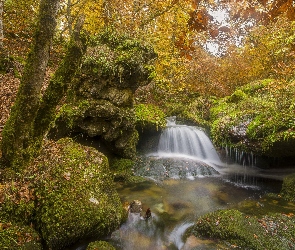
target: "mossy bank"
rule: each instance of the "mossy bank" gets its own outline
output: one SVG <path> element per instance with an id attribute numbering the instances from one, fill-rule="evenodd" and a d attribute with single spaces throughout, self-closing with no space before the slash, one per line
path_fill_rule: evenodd
<path id="1" fill-rule="evenodd" d="M 295 157 L 295 120 L 294 116 L 295 108 L 295 81 L 288 82 L 269 79 L 264 80 L 256 81 L 237 89 L 233 94 L 217 101 L 211 109 L 210 119 L 211 121 L 211 130 L 212 138 L 216 145 L 222 146 L 233 147 L 245 152 L 272 157 Z"/>

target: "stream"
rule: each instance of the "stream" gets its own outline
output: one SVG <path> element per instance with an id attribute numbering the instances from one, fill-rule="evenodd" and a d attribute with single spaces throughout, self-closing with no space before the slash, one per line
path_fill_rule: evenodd
<path id="1" fill-rule="evenodd" d="M 160 136 L 158 148 L 153 152 L 139 157 L 134 170 L 136 175 L 145 177 L 146 181 L 132 184 L 117 183 L 117 189 L 123 203 L 129 203 L 138 199 L 142 204 L 142 213 L 130 213 L 127 221 L 116 231 L 106 239 L 117 249 L 122 250 L 163 250 L 220 249 L 215 241 L 199 239 L 193 236 L 185 236 L 185 231 L 202 215 L 219 209 L 236 208 L 242 203 L 249 202 L 256 202 L 258 206 L 268 206 L 257 201 L 268 192 L 279 193 L 281 188 L 283 177 L 288 174 L 287 170 L 282 171 L 278 169 L 266 170 L 259 169 L 254 166 L 243 166 L 236 164 L 226 164 L 221 161 L 210 140 L 202 129 L 196 127 L 181 125 L 176 125 L 174 116 L 168 120 L 167 127 Z M 145 211 L 150 208 L 152 215 L 148 220 L 144 219 Z M 79 250 L 84 248 L 76 248 Z"/>
<path id="2" fill-rule="evenodd" d="M 175 117 L 168 119 L 166 130 L 162 132 L 156 152 L 148 154 L 139 158 L 134 170 L 136 175 L 145 177 L 147 181 L 134 184 L 118 184 L 117 189 L 123 202 L 130 202 L 134 200 L 142 201 L 142 213 L 129 213 L 128 221 L 122 225 L 120 229 L 114 232 L 108 240 L 117 249 L 127 250 L 180 249 L 184 250 L 195 249 L 218 249 L 217 243 L 213 241 L 198 239 L 192 236 L 185 238 L 185 230 L 194 224 L 197 218 L 209 212 L 221 209 L 237 207 L 240 203 L 257 200 L 268 192 L 278 193 L 280 191 L 284 174 L 280 170 L 264 171 L 253 166 L 243 166 L 236 164 L 229 165 L 222 163 L 210 140 L 201 128 L 175 124 Z M 142 219 L 148 207 L 152 212 L 152 217 L 147 220 Z"/>
<path id="3" fill-rule="evenodd" d="M 117 249 L 131 250 L 174 249 L 217 249 L 215 242 L 205 241 L 191 237 L 185 240 L 183 238 L 185 230 L 192 225 L 195 220 L 200 216 L 206 213 L 219 209 L 231 208 L 246 200 L 253 200 L 257 199 L 267 192 L 280 192 L 281 181 L 260 178 L 255 180 L 256 184 L 250 183 L 244 185 L 233 182 L 228 178 L 214 176 L 210 177 L 198 177 L 193 180 L 189 179 L 167 179 L 160 182 L 148 181 L 136 184 L 124 185 L 118 185 L 118 191 L 123 201 L 141 200 L 143 206 L 142 213 L 138 214 L 130 213 L 128 220 L 120 229 L 113 233 L 109 240 Z M 147 208 L 150 208 L 152 212 L 152 218 L 144 221 L 142 217 Z M 231 176 L 234 180 L 238 176 Z"/>

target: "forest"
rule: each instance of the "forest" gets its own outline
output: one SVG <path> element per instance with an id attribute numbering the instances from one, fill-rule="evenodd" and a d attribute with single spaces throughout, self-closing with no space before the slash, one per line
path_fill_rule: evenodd
<path id="1" fill-rule="evenodd" d="M 243 162 L 254 154 L 257 167 L 266 170 L 274 168 L 295 168 L 295 4 L 293 0 L 146 0 L 142 1 L 136 0 L 0 0 L 0 231 L 0 249 L 65 249 L 80 240 L 91 238 L 102 239 L 118 228 L 129 217 L 116 190 L 114 182 L 138 183 L 142 180 L 133 173 L 134 164 L 138 159 L 139 144 L 166 128 L 166 117 L 176 116 L 179 123 L 202 127 L 206 132 L 221 155 L 229 148 L 243 154 Z M 287 233 L 278 232 L 274 241 L 279 242 L 282 236 L 287 240 L 272 249 L 293 249 L 295 245 L 294 234 L 295 222 L 293 213 L 280 213 L 259 218 L 259 226 L 254 216 L 246 217 L 239 211 L 225 210 L 200 218 L 190 232 L 197 237 L 208 237 L 231 243 L 231 248 L 250 246 L 250 249 L 264 249 L 274 245 L 268 234 L 257 229 L 261 224 L 265 228 L 271 221 L 284 222 L 291 230 Z M 277 196 L 293 206 L 295 199 L 295 174 L 284 178 L 281 191 Z M 255 224 L 255 237 L 244 235 L 228 221 L 229 215 L 241 223 Z M 225 234 L 214 231 L 209 221 L 224 220 Z M 103 241 L 97 241 L 92 247 L 89 243 L 88 249 L 113 249 L 111 245 Z"/>

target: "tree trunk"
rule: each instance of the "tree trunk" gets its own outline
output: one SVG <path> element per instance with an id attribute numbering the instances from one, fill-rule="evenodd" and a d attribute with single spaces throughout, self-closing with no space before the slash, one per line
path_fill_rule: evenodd
<path id="1" fill-rule="evenodd" d="M 0 0 L 0 54 L 2 50 L 3 52 L 3 41 L 4 37 L 3 32 L 3 12 L 4 0 Z"/>
<path id="2" fill-rule="evenodd" d="M 71 12 L 72 4 L 71 0 L 68 0 L 67 5 L 67 23 L 70 36 L 72 36 L 72 24 L 73 26 L 72 21 L 72 17 Z"/>
<path id="3" fill-rule="evenodd" d="M 48 63 L 50 47 L 54 34 L 56 26 L 56 16 L 59 6 L 60 0 L 41 0 L 37 27 L 33 41 L 33 45 L 26 61 L 26 64 L 21 81 L 20 87 L 17 94 L 16 101 L 11 111 L 11 114 L 4 128 L 2 135 L 2 157 L 6 167 L 11 167 L 18 173 L 31 159 L 34 153 L 29 151 L 31 142 L 30 139 L 30 135 L 32 132 L 34 122 L 40 103 L 40 93 L 44 78 L 46 68 Z"/>
<path id="4" fill-rule="evenodd" d="M 34 147 L 34 151 L 37 151 L 40 147 L 43 139 L 45 135 L 48 131 L 50 127 L 51 122 L 53 122 L 55 115 L 56 108 L 58 104 L 62 98 L 66 93 L 70 84 L 79 68 L 81 64 L 82 58 L 85 53 L 86 49 L 86 41 L 85 36 L 80 36 L 80 31 L 84 22 L 84 17 L 81 17 L 78 21 L 75 28 L 65 57 L 59 66 L 57 70 L 54 75 L 50 81 L 49 85 L 45 92 L 40 105 L 34 124 L 33 137 L 34 145 L 31 145 Z"/>

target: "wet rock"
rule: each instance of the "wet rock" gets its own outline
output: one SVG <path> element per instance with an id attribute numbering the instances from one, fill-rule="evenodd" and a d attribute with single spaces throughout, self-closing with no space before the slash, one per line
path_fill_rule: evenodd
<path id="1" fill-rule="evenodd" d="M 129 211 L 132 213 L 141 213 L 142 211 L 142 205 L 141 201 L 137 200 L 135 200 L 131 202 L 130 205 Z"/>
<path id="2" fill-rule="evenodd" d="M 286 215 L 278 213 L 263 216 L 259 218 L 255 216 L 245 214 L 237 210 L 232 209 L 230 210 L 221 210 L 206 214 L 197 220 L 192 230 L 193 234 L 197 237 L 202 237 L 219 240 L 225 244 L 235 248 L 246 249 L 271 249 L 275 250 L 286 249 L 293 249 L 295 246 L 293 239 L 294 231 L 294 214 Z"/>
<path id="3" fill-rule="evenodd" d="M 141 176 L 149 177 L 158 180 L 162 180 L 170 178 L 181 179 L 191 179 L 206 176 L 219 175 L 219 172 L 209 165 L 201 161 L 184 158 L 168 158 L 150 157 L 146 157 L 142 156 L 137 159 L 135 166 L 135 174 Z"/>
<path id="4" fill-rule="evenodd" d="M 149 220 L 147 219 L 151 218 L 152 214 L 150 208 L 148 208 L 145 213 L 144 218 L 145 220 Z"/>

